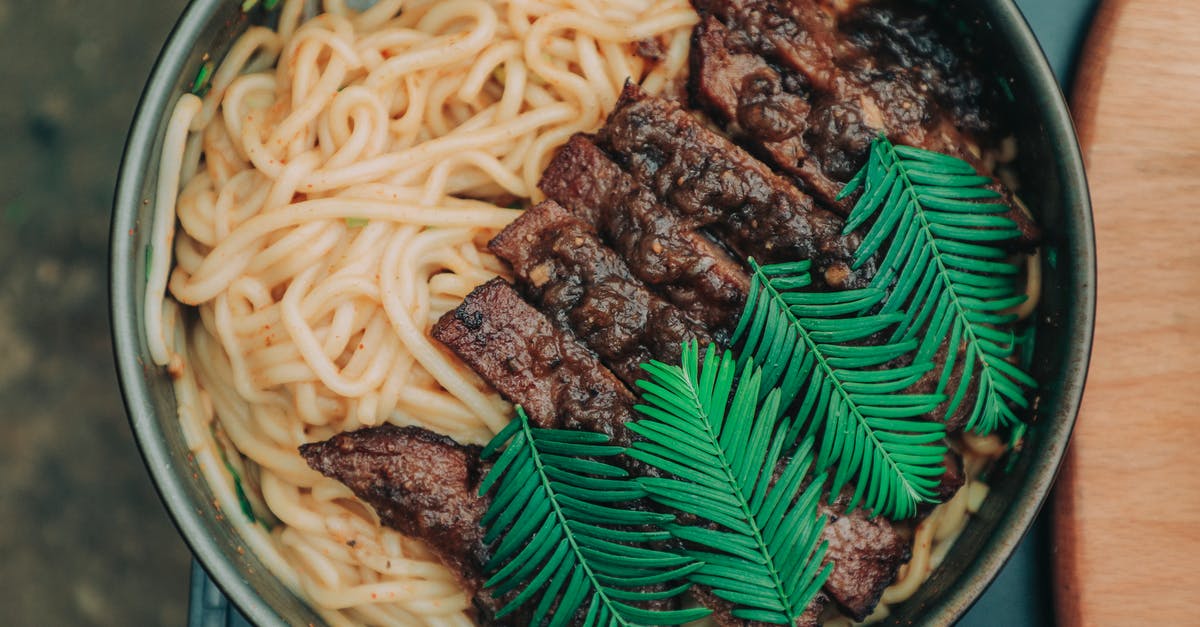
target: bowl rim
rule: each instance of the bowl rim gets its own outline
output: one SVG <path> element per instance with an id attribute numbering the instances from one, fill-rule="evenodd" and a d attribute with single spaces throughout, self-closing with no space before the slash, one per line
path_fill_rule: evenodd
<path id="1" fill-rule="evenodd" d="M 254 589 L 238 567 L 206 531 L 203 519 L 190 501 L 155 414 L 140 357 L 137 288 L 134 278 L 133 232 L 157 132 L 165 116 L 176 83 L 199 36 L 219 8 L 230 0 L 190 0 L 168 37 L 154 65 L 136 109 L 121 161 L 110 228 L 109 267 L 110 317 L 114 355 L 122 396 L 142 459 L 171 518 L 193 555 L 244 616 L 256 625 L 284 624 L 284 620 Z M 1012 555 L 1045 502 L 1064 459 L 1082 399 L 1092 347 L 1096 305 L 1096 256 L 1093 217 L 1082 155 L 1066 100 L 1033 32 L 1013 0 L 984 0 L 985 10 L 994 17 L 993 24 L 1029 72 L 1032 91 L 1044 116 L 1048 144 L 1056 146 L 1063 178 L 1062 196 L 1071 200 L 1063 215 L 1075 235 L 1063 253 L 1073 255 L 1080 272 L 1079 289 L 1068 313 L 1073 319 L 1064 359 L 1070 371 L 1064 379 L 1055 431 L 1049 435 L 1046 450 L 1030 469 L 1020 496 L 1008 505 L 973 563 L 959 580 L 921 614 L 922 623 L 949 624 L 961 617 L 983 594 Z"/>
<path id="2" fill-rule="evenodd" d="M 134 279 L 134 239 L 131 235 L 137 227 L 137 214 L 149 164 L 153 163 L 155 136 L 166 115 L 175 85 L 197 40 L 224 0 L 190 0 L 172 29 L 153 67 L 137 105 L 122 157 L 114 197 L 114 209 L 110 225 L 109 267 L 110 313 L 113 347 L 121 393 L 140 453 L 157 491 L 177 529 L 194 556 L 246 618 L 256 625 L 284 625 L 282 618 L 251 586 L 232 560 L 220 550 L 214 538 L 207 533 L 201 516 L 186 497 L 187 493 L 151 404 L 137 339 L 143 333 L 138 324 L 140 304 Z"/>

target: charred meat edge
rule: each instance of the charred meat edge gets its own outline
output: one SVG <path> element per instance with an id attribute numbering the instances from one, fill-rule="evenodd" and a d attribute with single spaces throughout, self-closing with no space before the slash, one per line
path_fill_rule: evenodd
<path id="1" fill-rule="evenodd" d="M 884 129 L 892 141 L 958 156 L 983 171 L 981 156 L 965 147 L 978 144 L 978 138 L 962 128 L 977 129 L 989 128 L 983 116 L 959 87 L 944 108 L 936 97 L 947 90 L 930 87 L 928 72 L 933 60 L 916 58 L 920 46 L 932 46 L 927 35 L 920 42 L 904 42 L 898 24 L 911 26 L 912 22 L 864 17 L 887 13 L 874 5 L 853 13 L 861 30 L 854 39 L 839 31 L 837 19 L 814 0 L 693 0 L 698 10 L 721 20 L 726 28 L 718 30 L 708 21 L 704 28 L 712 34 L 692 49 L 692 55 L 717 54 L 712 60 L 692 58 L 693 68 L 710 70 L 708 75 L 693 74 L 691 90 L 700 105 L 729 121 L 730 92 L 738 94 L 739 106 L 752 106 L 766 94 L 773 95 L 772 107 L 787 101 L 781 94 L 805 86 L 811 109 L 806 121 L 797 115 L 774 115 L 772 137 L 802 137 L 808 166 L 779 166 L 800 178 L 825 200 L 830 192 L 827 181 L 847 182 L 864 163 L 872 140 Z M 990 188 L 1000 193 L 1022 235 L 1012 245 L 1029 249 L 1041 238 L 1039 228 L 1017 205 L 1010 191 L 996 181 Z M 762 56 L 767 72 L 743 53 L 752 51 Z M 737 64 L 723 66 L 721 56 L 736 55 Z M 942 71 L 947 81 L 966 72 L 960 69 L 952 74 Z M 834 203 L 836 209 L 848 211 L 848 203 Z M 718 37 L 724 42 L 724 50 L 716 50 Z M 821 176 L 809 177 L 805 173 L 820 170 Z M 760 151 L 776 159 L 766 145 Z M 779 154 L 786 160 L 788 151 Z"/>
<path id="2" fill-rule="evenodd" d="M 711 229 L 718 238 L 743 257 L 752 257 L 764 264 L 809 259 L 814 265 L 813 281 L 819 288 L 842 289 L 866 286 L 873 274 L 872 263 L 852 272 L 853 255 L 859 241 L 856 235 L 842 237 L 843 219 L 813 203 L 813 199 L 739 147 L 707 127 L 673 101 L 644 95 L 636 85 L 627 84 L 607 123 L 597 134 L 599 144 L 639 183 L 670 204 L 694 226 Z"/>
<path id="3" fill-rule="evenodd" d="M 576 135 L 559 149 L 544 172 L 539 186 L 544 193 L 593 227 L 609 245 L 625 259 L 633 273 L 649 286 L 662 293 L 682 310 L 706 324 L 717 340 L 723 343 L 736 325 L 749 291 L 749 278 L 744 268 L 719 246 L 689 224 L 679 215 L 638 184 L 585 135 Z"/>
<path id="4" fill-rule="evenodd" d="M 524 294 L 561 329 L 570 330 L 625 382 L 631 386 L 645 375 L 639 366 L 651 360 L 678 363 L 683 343 L 695 340 L 703 347 L 713 341 L 704 325 L 654 293 L 635 277 L 623 259 L 601 242 L 590 226 L 553 201 L 548 200 L 528 210 L 498 234 L 489 244 L 490 250 L 511 265 Z"/>

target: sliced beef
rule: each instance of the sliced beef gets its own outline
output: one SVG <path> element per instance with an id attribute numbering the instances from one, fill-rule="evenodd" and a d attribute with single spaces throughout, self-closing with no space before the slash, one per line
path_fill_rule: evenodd
<path id="1" fill-rule="evenodd" d="M 693 0 L 693 4 L 701 13 L 715 15 L 746 43 L 739 46 L 746 49 L 752 45 L 762 54 L 779 59 L 817 90 L 830 90 L 838 78 L 836 55 L 839 43 L 836 31 L 836 16 L 814 0 Z"/>
<path id="2" fill-rule="evenodd" d="M 691 71 L 689 84 L 692 102 L 710 114 L 738 142 L 796 179 L 803 189 L 828 207 L 846 216 L 851 208 L 849 202 L 836 199 L 845 182 L 830 178 L 814 157 L 806 135 L 812 110 L 812 96 L 805 83 L 773 67 L 759 54 L 740 45 L 744 38 L 735 35 L 712 15 L 703 18 L 693 32 L 693 42 L 690 54 Z"/>
<path id="3" fill-rule="evenodd" d="M 982 52 L 969 36 L 951 32 L 935 13 L 910 1 L 887 0 L 854 7 L 838 20 L 838 28 L 846 44 L 841 46 L 841 65 L 864 63 L 883 73 L 902 74 L 905 81 L 923 86 L 945 114 L 953 119 L 956 127 L 969 134 L 979 137 L 995 136 L 1006 128 L 1008 106 L 996 80 L 974 67 L 970 60 Z"/>
<path id="4" fill-rule="evenodd" d="M 479 484 L 487 469 L 479 459 L 479 447 L 463 446 L 446 437 L 419 428 L 384 426 L 339 434 L 327 441 L 302 445 L 299 450 L 309 466 L 326 476 L 341 482 L 376 510 L 383 524 L 425 542 L 451 570 L 485 616 L 494 615 L 502 603 L 481 590 L 485 578 L 483 568 L 490 556 L 489 547 L 483 543 L 484 531 L 479 524 L 490 500 L 478 495 Z"/>
<path id="5" fill-rule="evenodd" d="M 825 560 L 834 564 L 834 568 L 823 589 L 835 601 L 848 616 L 860 621 L 872 613 L 884 591 L 895 580 L 899 567 L 911 559 L 912 537 L 907 537 L 883 517 L 871 518 L 861 507 L 847 513 L 845 507 L 849 499 L 847 491 L 829 504 L 822 503 L 819 512 L 829 518 L 821 538 L 829 543 Z"/>
<path id="6" fill-rule="evenodd" d="M 703 347 L 713 341 L 703 324 L 652 292 L 634 276 L 624 261 L 611 249 L 602 244 L 590 226 L 550 199 L 529 209 L 496 236 L 489 244 L 490 251 L 510 263 L 525 293 L 561 329 L 569 329 L 624 381 L 632 386 L 637 379 L 645 378 L 640 365 L 652 360 L 678 364 L 684 342 L 695 340 Z"/>
<path id="7" fill-rule="evenodd" d="M 595 228 L 607 243 L 625 259 L 633 273 L 648 285 L 663 293 L 682 310 L 705 324 L 720 342 L 736 325 L 748 293 L 749 279 L 744 269 L 723 250 L 691 226 L 671 208 L 662 204 L 647 190 L 639 185 L 586 136 L 576 135 L 559 150 L 543 174 L 540 184 L 542 191 Z"/>
<path id="8" fill-rule="evenodd" d="M 809 259 L 814 263 L 814 283 L 832 289 L 859 287 L 867 284 L 874 268 L 865 266 L 857 272 L 850 269 L 858 238 L 841 236 L 843 222 L 838 216 L 814 205 L 812 199 L 726 138 L 709 129 L 673 101 L 644 95 L 635 85 L 628 84 L 604 128 L 598 134 L 599 142 L 635 179 L 696 224 L 713 230 L 719 238 L 741 255 L 766 263 Z"/>
<path id="9" fill-rule="evenodd" d="M 458 308 L 445 314 L 433 327 L 432 336 L 447 346 L 488 383 L 513 403 L 521 405 L 534 423 L 541 427 L 584 430 L 604 433 L 623 446 L 629 444 L 629 431 L 621 426 L 633 418 L 632 407 L 636 400 L 628 388 L 586 348 L 568 333 L 557 327 L 543 314 L 524 301 L 516 291 L 502 279 L 495 279 L 473 290 Z"/>
<path id="10" fill-rule="evenodd" d="M 385 425 L 337 435 L 326 441 L 300 446 L 300 452 L 311 468 L 344 484 L 378 513 L 383 524 L 426 543 L 440 561 L 453 572 L 478 611 L 478 622 L 489 625 L 530 625 L 532 603 L 496 622 L 494 615 L 518 594 L 516 590 L 496 598 L 482 587 L 487 579 L 484 568 L 492 553 L 490 546 L 484 543 L 485 530 L 480 523 L 492 500 L 490 495 L 479 495 L 480 484 L 492 465 L 479 459 L 479 447 L 461 445 L 448 438 L 420 428 Z M 644 609 L 669 610 L 670 600 L 653 600 L 637 604 Z M 652 592 L 666 591 L 664 585 L 645 588 Z M 584 617 L 581 612 L 572 622 L 581 623 Z"/>
<path id="11" fill-rule="evenodd" d="M 991 87 L 964 60 L 963 52 L 945 43 L 927 10 L 901 8 L 905 3 L 869 3 L 849 12 L 840 24 L 831 12 L 815 0 L 695 0 L 698 8 L 723 22 L 724 30 L 707 27 L 712 34 L 693 50 L 693 68 L 708 69 L 708 74 L 692 73 L 692 92 L 703 106 L 726 118 L 732 91 L 738 94 L 737 102 L 762 100 L 761 93 L 775 94 L 793 83 L 806 85 L 811 110 L 802 128 L 798 116 L 780 117 L 773 121 L 787 128 L 771 135 L 802 136 L 809 164 L 790 166 L 791 153 L 783 151 L 777 156 L 763 145 L 764 153 L 828 203 L 829 181 L 843 185 L 864 165 L 872 140 L 882 132 L 895 142 L 957 156 L 986 171 L 981 146 L 998 128 L 995 112 L 1004 110 Z M 1035 225 L 1008 197 L 1009 215 L 1021 229 L 1018 246 L 1031 246 L 1039 236 Z M 758 80 L 746 82 L 749 53 L 757 53 L 778 76 L 778 87 L 772 86 L 773 77 L 757 69 Z M 738 59 L 737 66 L 722 67 L 729 57 Z M 850 206 L 840 202 L 833 207 L 844 212 Z M 784 99 L 773 95 L 773 103 Z"/>

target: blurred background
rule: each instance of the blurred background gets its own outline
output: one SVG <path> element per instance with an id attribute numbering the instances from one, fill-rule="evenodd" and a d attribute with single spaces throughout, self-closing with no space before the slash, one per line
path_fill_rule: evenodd
<path id="1" fill-rule="evenodd" d="M 0 431 L 0 597 L 5 601 L 0 620 L 5 625 L 183 625 L 186 617 L 189 554 L 159 502 L 133 442 L 117 386 L 109 338 L 107 294 L 107 241 L 113 189 L 127 128 L 150 67 L 185 1 L 124 2 L 116 0 L 0 0 L 0 201 Z"/>
<path id="2" fill-rule="evenodd" d="M 190 555 L 159 502 L 133 442 L 117 386 L 109 339 L 107 293 L 107 240 L 112 194 L 125 136 L 136 102 L 156 55 L 186 1 L 178 0 L 130 3 L 113 0 L 0 0 L 0 174 L 0 396 L 2 400 L 0 452 L 0 586 L 6 602 L 0 623 L 11 625 L 184 625 L 186 619 Z M 1046 606 L 1049 597 L 1041 583 L 1021 580 L 1013 587 L 998 586 L 969 623 L 987 625 L 988 605 L 1001 607 L 1016 601 Z M 1039 26 L 1072 32 L 1079 13 L 1066 7 L 1072 0 L 1024 0 Z M 1075 38 L 1059 36 L 1045 41 L 1052 55 L 1061 57 L 1076 46 Z M 1030 566 L 1046 546 L 1036 535 L 1016 562 Z"/>

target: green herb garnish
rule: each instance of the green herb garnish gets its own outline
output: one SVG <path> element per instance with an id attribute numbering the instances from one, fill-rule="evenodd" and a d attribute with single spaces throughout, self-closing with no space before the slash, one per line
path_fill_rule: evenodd
<path id="1" fill-rule="evenodd" d="M 360 228 L 367 225 L 369 223 L 369 219 L 365 218 L 355 217 L 349 217 L 345 219 L 346 225 L 350 228 Z"/>
<path id="2" fill-rule="evenodd" d="M 247 13 L 259 4 L 259 0 L 244 0 L 241 6 L 242 13 Z M 281 0 L 266 0 L 263 3 L 263 8 L 267 11 L 273 11 L 278 5 Z"/>
<path id="3" fill-rule="evenodd" d="M 211 87 L 210 80 L 214 67 L 212 60 L 205 62 L 201 65 L 193 82 L 190 92 L 198 97 L 202 97 L 208 92 Z"/>
<path id="4" fill-rule="evenodd" d="M 978 393 L 965 427 L 983 435 L 1021 423 L 1013 407 L 1029 408 L 1029 401 L 1024 388 L 1037 386 L 1029 375 L 1008 361 L 1015 347 L 1013 332 L 1000 329 L 1016 319 L 1005 311 L 1023 302 L 1026 296 L 1016 293 L 1017 267 L 1007 261 L 1008 252 L 995 243 L 1019 237 L 1020 231 L 1006 213 L 999 193 L 987 187 L 992 179 L 978 175 L 968 163 L 953 157 L 906 146 L 896 146 L 882 136 L 874 141 L 868 163 L 841 193 L 842 198 L 862 188 L 863 192 L 846 223 L 847 233 L 874 219 L 856 255 L 856 268 L 881 250 L 885 251 L 872 287 L 891 290 L 880 310 L 884 313 L 902 313 L 903 318 L 892 335 L 893 343 L 920 339 L 917 360 L 930 360 L 944 344 L 949 346 L 937 390 L 951 398 L 944 415 L 951 418 L 964 400 L 973 379 L 978 381 Z M 949 389 L 956 371 L 961 375 L 956 389 Z M 959 360 L 959 346 L 966 354 Z"/>
<path id="5" fill-rule="evenodd" d="M 732 342 L 741 346 L 740 358 L 709 345 L 702 362 L 695 342 L 684 344 L 680 364 L 643 363 L 648 378 L 639 382 L 642 419 L 625 426 L 642 438 L 623 450 L 602 434 L 533 428 L 523 410 L 482 452 L 495 462 L 480 490 L 494 498 L 483 521 L 496 553 L 485 567 L 494 596 L 515 595 L 496 616 L 500 619 L 537 598 L 532 623 L 562 625 L 581 615 L 587 625 L 675 624 L 707 615 L 707 609 L 653 612 L 635 604 L 675 596 L 697 583 L 733 605 L 732 615 L 742 620 L 794 625 L 837 565 L 826 563 L 818 500 L 854 485 L 850 504 L 893 519 L 912 517 L 921 503 L 934 503 L 946 448 L 944 423 L 926 418 L 946 405 L 945 417 L 953 416 L 977 373 L 979 391 L 967 427 L 983 434 L 1008 426 L 1012 444 L 1018 450 L 1027 429 L 1012 408 L 1029 406 L 1022 386 L 1032 387 L 1033 327 L 1018 335 L 999 329 L 1015 320 L 1007 311 L 1024 301 L 1014 288 L 1017 271 L 997 243 L 1020 235 L 989 182 L 962 160 L 877 139 L 868 162 L 841 194 L 864 190 L 845 226 L 847 233 L 872 221 L 856 254 L 855 268 L 882 250 L 879 272 L 869 288 L 828 293 L 810 292 L 809 261 L 762 266 L 751 259 L 751 290 Z M 662 473 L 633 478 L 611 462 L 622 453 Z M 686 515 L 687 523 L 630 504 L 642 498 Z M 917 385 L 937 388 L 914 394 Z"/>
<path id="6" fill-rule="evenodd" d="M 895 325 L 903 317 L 898 314 L 863 314 L 881 301 L 883 291 L 872 288 L 825 293 L 799 291 L 810 284 L 809 262 L 762 266 L 751 260 L 753 272 L 750 296 L 733 338 L 744 343 L 742 359 L 764 364 L 764 385 L 781 386 L 781 410 L 798 402 L 797 419 L 790 431 L 794 442 L 805 425 L 807 435 L 820 435 L 817 470 L 835 467 L 831 491 L 836 494 L 853 479 L 856 485 L 850 508 L 862 503 L 875 513 L 898 519 L 913 516 L 919 503 L 936 501 L 935 490 L 943 468 L 945 425 L 922 418 L 945 399 L 941 394 L 916 395 L 903 393 L 933 367 L 928 357 L 905 367 L 885 368 L 885 364 L 911 354 L 918 345 L 914 339 L 875 345 L 863 341 Z"/>
<path id="7" fill-rule="evenodd" d="M 493 500 L 481 522 L 487 528 L 485 542 L 496 542 L 493 555 L 484 568 L 491 576 L 485 584 L 497 596 L 519 591 L 495 616 L 499 620 L 541 594 L 529 624 L 569 625 L 577 613 L 585 616 L 584 625 L 676 625 L 709 615 L 706 608 L 651 612 L 632 603 L 672 598 L 687 588 L 688 584 L 674 585 L 703 565 L 693 559 L 650 547 L 650 543 L 666 541 L 671 535 L 659 527 L 673 520 L 673 516 L 621 506 L 646 494 L 624 470 L 607 462 L 624 450 L 609 444 L 609 437 L 601 433 L 533 428 L 525 412 L 518 406 L 517 417 L 489 443 L 480 456 L 496 461 L 480 486 L 480 494 L 491 492 Z"/>
<path id="8" fill-rule="evenodd" d="M 645 404 L 636 408 L 648 418 L 627 426 L 646 440 L 633 443 L 627 454 L 678 478 L 644 477 L 638 480 L 654 501 L 711 522 L 714 526 L 668 525 L 671 534 L 698 547 L 685 552 L 703 565 L 690 576 L 693 582 L 711 587 L 715 595 L 736 605 L 732 615 L 743 620 L 795 625 L 831 572 L 832 565 L 820 566 L 828 544 L 819 542 L 826 520 L 816 512 L 825 481 L 823 474 L 806 483 L 806 475 L 813 462 L 812 439 L 805 440 L 787 459 L 793 445 L 781 413 L 779 389 L 772 390 L 759 402 L 763 374 L 752 362 L 747 363 L 733 393 L 737 367 L 728 351 L 720 356 L 710 344 L 701 369 L 697 344 L 685 344 L 681 367 L 654 362 L 643 366 L 650 380 L 639 382 Z"/>

